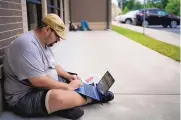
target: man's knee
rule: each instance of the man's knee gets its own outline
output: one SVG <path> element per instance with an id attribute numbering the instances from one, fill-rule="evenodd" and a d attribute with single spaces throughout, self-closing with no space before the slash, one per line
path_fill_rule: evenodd
<path id="1" fill-rule="evenodd" d="M 73 93 L 69 91 L 59 90 L 51 90 L 50 95 L 49 93 L 49 98 L 46 99 L 48 99 L 47 101 L 48 105 L 45 106 L 49 106 L 47 108 L 49 107 L 49 109 L 48 113 L 51 113 L 58 110 L 62 110 L 72 107 L 76 107 L 77 105 L 77 100 L 73 99 L 72 99 L 74 95 Z"/>
<path id="2" fill-rule="evenodd" d="M 75 106 L 77 102 L 76 100 L 70 98 L 74 98 L 75 96 L 74 92 L 73 94 L 74 91 L 70 91 L 58 90 L 51 90 L 49 99 L 50 99 L 54 101 L 56 101 L 60 104 L 65 104 L 70 103 Z"/>

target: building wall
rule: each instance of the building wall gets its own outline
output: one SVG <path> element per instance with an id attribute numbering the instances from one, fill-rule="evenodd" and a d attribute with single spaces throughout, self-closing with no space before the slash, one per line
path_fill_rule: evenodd
<path id="1" fill-rule="evenodd" d="M 112 4 L 112 20 L 117 16 L 121 14 L 122 12 L 122 10 L 117 6 L 113 3 Z"/>
<path id="2" fill-rule="evenodd" d="M 25 10 L 26 12 L 26 7 L 25 2 L 22 1 L 24 0 L 3 0 L 1 1 L 0 2 L 0 88 L 1 88 L 1 84 L 2 78 L 1 80 L 2 74 L 1 76 L 2 65 L 4 53 L 5 48 L 14 40 L 15 40 L 16 37 L 22 33 L 27 29 L 27 22 L 26 17 L 22 18 L 24 17 L 22 16 L 26 16 Z M 2 100 L 2 96 L 1 89 L 0 90 L 0 113 L 2 110 L 2 104 L 3 106 Z M 25 29 L 22 28 L 25 27 Z"/>
<path id="3" fill-rule="evenodd" d="M 19 34 L 23 33 L 23 13 L 21 0 L 2 0 L 4 1 L 0 1 L 0 64 L 2 64 L 2 59 L 4 54 L 4 50 L 8 44 L 16 38 Z"/>
<path id="4" fill-rule="evenodd" d="M 28 30 L 28 26 L 27 13 L 26 0 L 21 0 L 22 10 L 22 18 L 23 28 L 23 32 L 29 31 Z"/>
<path id="5" fill-rule="evenodd" d="M 76 24 L 80 24 L 81 20 L 86 20 L 88 21 L 91 28 L 94 29 L 106 29 L 107 17 L 107 0 L 70 0 L 71 4 L 71 21 Z M 109 0 L 109 20 L 111 23 L 111 0 Z"/>

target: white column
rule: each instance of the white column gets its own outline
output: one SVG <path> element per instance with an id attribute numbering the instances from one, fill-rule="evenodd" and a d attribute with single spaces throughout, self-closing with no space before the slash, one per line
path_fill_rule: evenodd
<path id="1" fill-rule="evenodd" d="M 69 25 L 69 0 L 64 0 L 65 2 L 64 1 L 65 10 L 64 8 L 65 20 L 65 24 Z"/>
<path id="2" fill-rule="evenodd" d="M 58 3 L 57 5 L 57 0 L 54 0 L 54 4 L 57 9 Z M 56 9 L 55 9 L 55 14 L 59 15 L 58 14 L 58 10 Z"/>
<path id="3" fill-rule="evenodd" d="M 41 0 L 42 10 L 42 17 L 46 16 L 47 14 L 47 0 Z"/>
<path id="4" fill-rule="evenodd" d="M 26 1 L 25 0 L 21 0 L 22 9 L 22 13 L 23 27 L 23 32 L 29 31 L 28 30 L 28 25 L 27 14 Z"/>
<path id="5" fill-rule="evenodd" d="M 63 19 L 63 4 L 62 0 L 60 0 L 60 12 L 61 16 L 60 14 L 61 19 Z"/>

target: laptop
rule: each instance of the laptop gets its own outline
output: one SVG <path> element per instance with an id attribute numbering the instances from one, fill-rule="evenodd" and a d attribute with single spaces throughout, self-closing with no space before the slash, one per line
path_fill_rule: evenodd
<path id="1" fill-rule="evenodd" d="M 110 75 L 109 71 L 107 71 L 96 86 L 94 86 L 87 84 L 83 83 L 83 86 L 82 86 L 75 90 L 76 92 L 80 94 L 88 97 L 95 100 L 100 101 L 101 101 L 104 96 L 104 94 L 108 91 L 115 81 L 111 74 Z"/>

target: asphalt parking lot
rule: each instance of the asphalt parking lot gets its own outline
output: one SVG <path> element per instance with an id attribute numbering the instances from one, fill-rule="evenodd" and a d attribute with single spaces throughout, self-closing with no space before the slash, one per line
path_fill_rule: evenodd
<path id="1" fill-rule="evenodd" d="M 150 28 L 164 31 L 171 32 L 173 33 L 180 34 L 180 26 L 178 26 L 175 28 L 169 28 L 171 27 L 164 28 L 161 26 L 150 26 L 147 28 Z"/>

